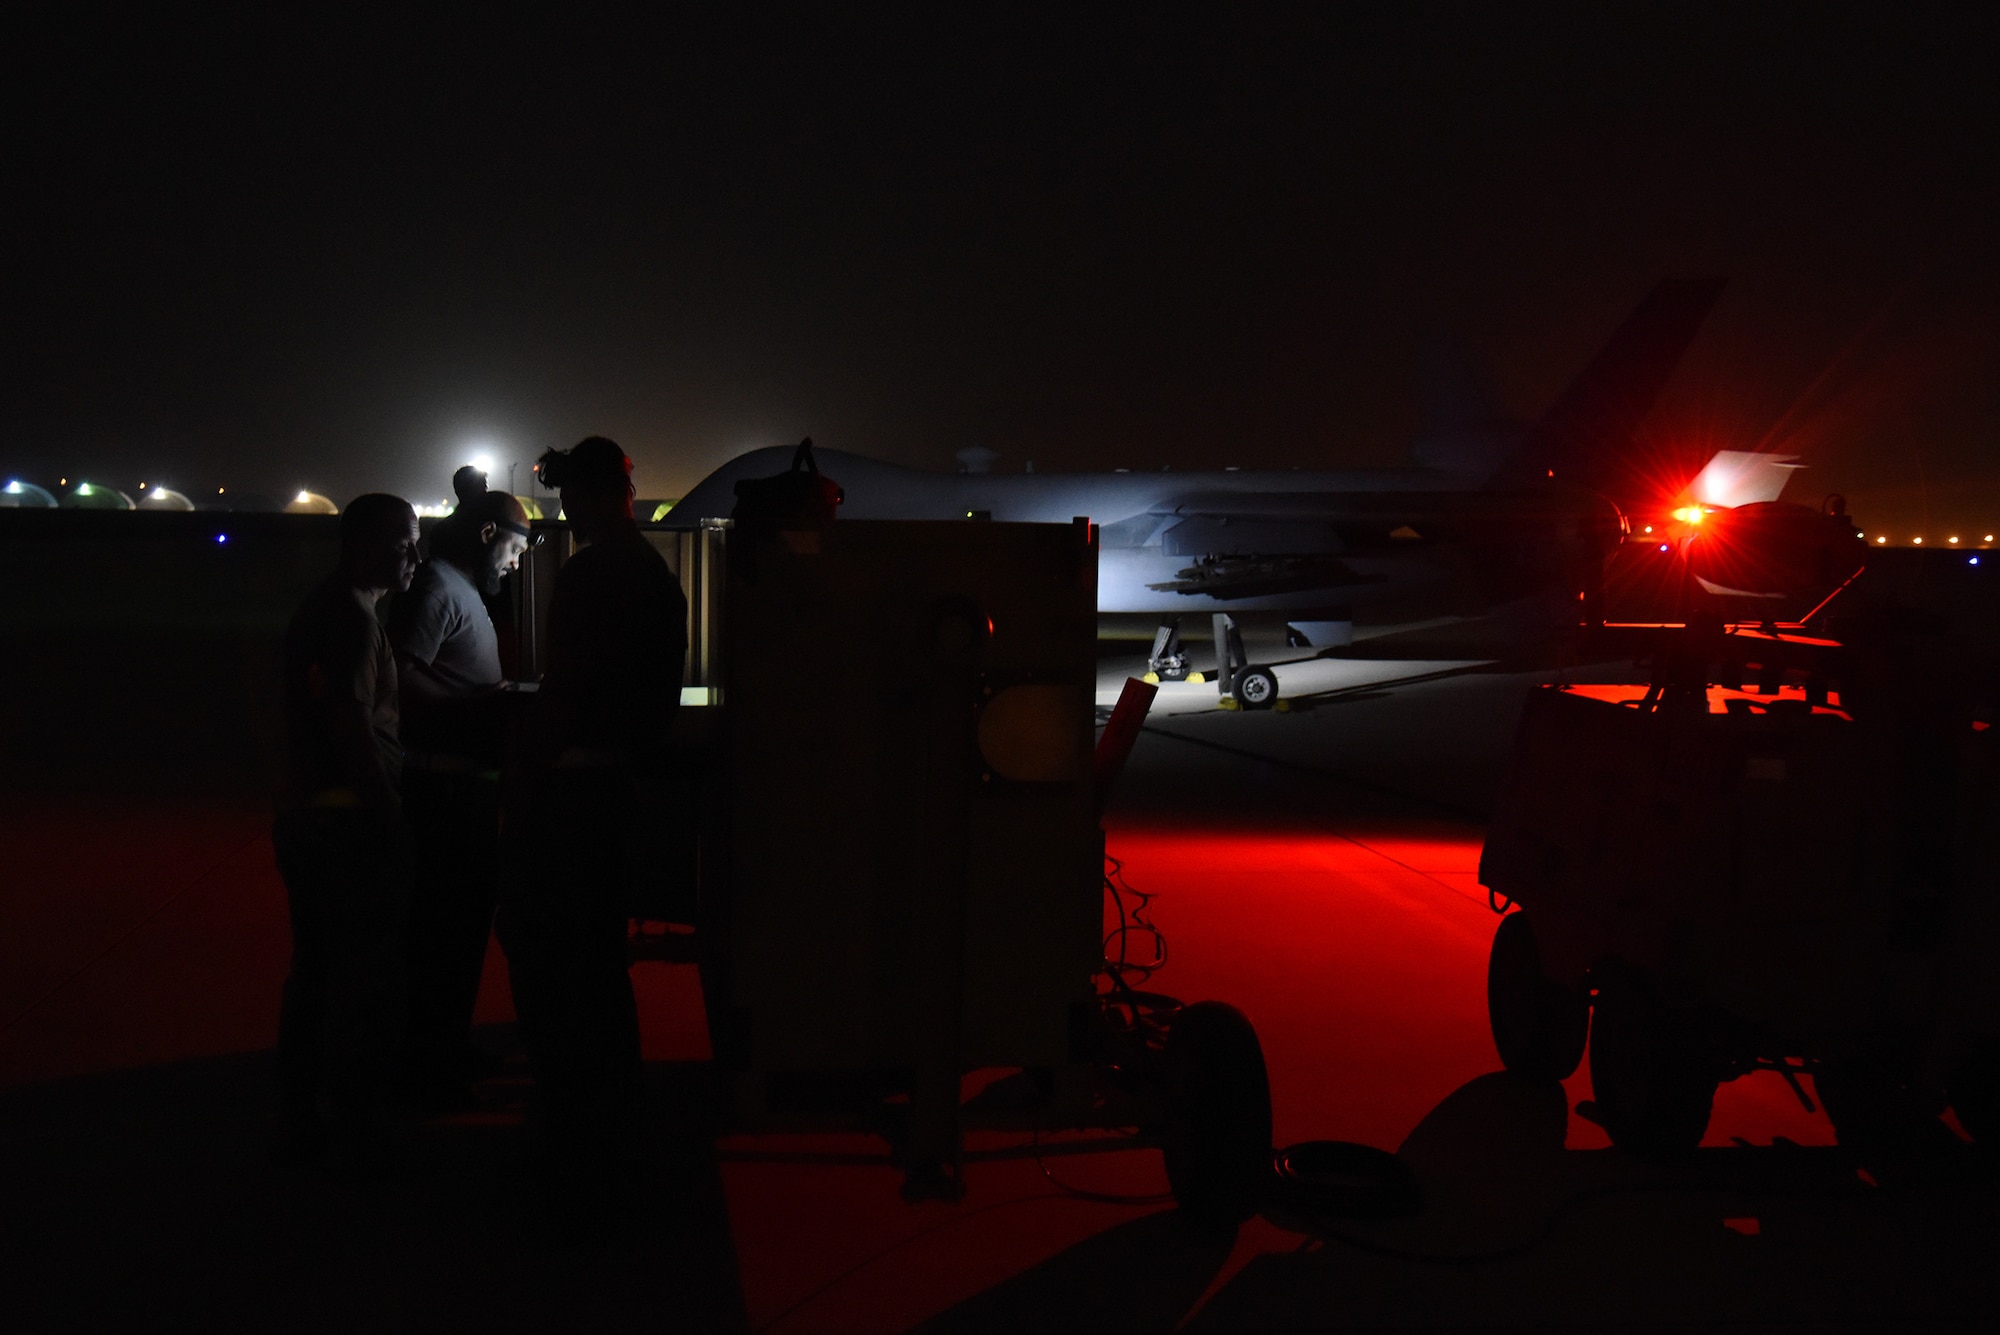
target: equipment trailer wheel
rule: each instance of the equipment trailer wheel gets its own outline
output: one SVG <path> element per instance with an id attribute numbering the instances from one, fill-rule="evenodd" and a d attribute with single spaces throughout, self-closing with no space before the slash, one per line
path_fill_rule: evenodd
<path id="1" fill-rule="evenodd" d="M 1164 1158 L 1170 1186 L 1179 1206 L 1198 1222 L 1232 1228 L 1255 1213 L 1272 1172 L 1272 1117 L 1267 1068 L 1254 1030 L 1243 1013 L 1224 1003 L 1208 1001 L 1185 1006 L 1172 1020 L 1164 1050 L 1166 1123 Z"/>
<path id="2" fill-rule="evenodd" d="M 1710 1117 L 1718 1079 L 1695 1027 L 1696 1017 L 1663 1004 L 1643 972 L 1615 965 L 1600 969 L 1589 1046 L 1593 1098 L 1600 1121 L 1616 1146 L 1640 1158 L 1665 1159 L 1688 1154 L 1698 1147 Z"/>
<path id="3" fill-rule="evenodd" d="M 1584 1053 L 1590 1020 L 1590 999 L 1587 991 L 1568 988 L 1549 980 L 1543 972 L 1531 920 L 1525 912 L 1513 912 L 1501 920 L 1491 948 L 1487 986 L 1489 1020 L 1497 1052 L 1509 1072 L 1532 1079 L 1561 1081 L 1576 1071 Z"/>
<path id="4" fill-rule="evenodd" d="M 1238 670 L 1233 683 L 1233 693 L 1239 705 L 1245 710 L 1261 710 L 1273 708 L 1279 698 L 1278 685 L 1273 671 L 1268 667 L 1250 666 Z"/>

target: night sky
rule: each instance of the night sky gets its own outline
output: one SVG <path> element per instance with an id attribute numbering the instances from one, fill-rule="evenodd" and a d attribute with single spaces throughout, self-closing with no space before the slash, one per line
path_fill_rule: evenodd
<path id="1" fill-rule="evenodd" d="M 1731 284 L 1661 406 L 1655 431 L 1802 452 L 1811 464 L 1787 499 L 1846 490 L 1864 527 L 2000 529 L 2000 95 L 2000 26 L 1977 6 L 1230 6 L 917 9 L 716 10 L 653 27 L 492 11 L 460 23 L 122 16 L 67 10 L 9 34 L 3 83 L 9 152 L 0 473 L 243 492 L 394 490 L 432 501 L 476 445 L 507 464 L 598 431 L 628 446 L 643 496 L 674 496 L 739 450 L 798 439 L 940 470 L 967 444 L 1043 469 L 1394 465 L 1423 423 L 1421 365 L 1438 338 L 1461 340 L 1481 358 L 1506 409 L 1532 418 L 1658 278 L 1723 273 Z"/>

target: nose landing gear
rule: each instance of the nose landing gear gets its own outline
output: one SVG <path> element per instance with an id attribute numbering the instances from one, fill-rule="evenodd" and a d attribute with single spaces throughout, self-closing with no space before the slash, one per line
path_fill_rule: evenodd
<path id="1" fill-rule="evenodd" d="M 1158 682 L 1202 681 L 1202 675 L 1191 672 L 1190 660 L 1179 637 L 1178 618 L 1164 621 L 1156 632 L 1148 662 L 1147 680 Z"/>

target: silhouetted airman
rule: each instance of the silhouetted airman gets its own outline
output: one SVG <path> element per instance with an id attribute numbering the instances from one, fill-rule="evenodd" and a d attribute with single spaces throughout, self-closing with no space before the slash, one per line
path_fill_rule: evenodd
<path id="1" fill-rule="evenodd" d="M 517 770 L 510 780 L 505 841 L 512 880 L 498 919 L 523 1034 L 541 1091 L 545 1151 L 554 1186 L 587 1199 L 612 1185 L 637 1132 L 641 1090 L 638 1022 L 628 973 L 631 882 L 626 850 L 635 819 L 638 766 L 661 751 L 678 706 L 687 644 L 686 602 L 675 576 L 638 528 L 632 513 L 630 462 L 616 443 L 593 436 L 568 451 L 549 451 L 537 465 L 543 484 L 561 492 L 563 510 L 581 546 L 558 574 L 549 616 L 547 674 L 523 712 Z"/>
<path id="2" fill-rule="evenodd" d="M 409 848 L 400 795 L 399 691 L 396 664 L 374 608 L 385 592 L 407 588 L 417 564 L 418 525 L 407 501 L 375 493 L 355 499 L 342 516 L 340 568 L 312 591 L 284 635 L 283 677 L 288 771 L 272 839 L 287 891 L 294 950 L 279 1023 L 279 1069 L 283 1118 L 277 1155 L 288 1162 L 314 1157 L 329 1145 L 367 1157 L 377 1143 L 377 1102 L 393 1070 L 400 1034 L 402 936 L 408 900 Z"/>

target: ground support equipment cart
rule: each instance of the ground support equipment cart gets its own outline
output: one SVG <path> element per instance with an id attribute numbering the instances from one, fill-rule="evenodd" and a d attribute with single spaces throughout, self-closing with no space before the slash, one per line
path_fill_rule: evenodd
<path id="1" fill-rule="evenodd" d="M 2000 769 L 1995 755 L 1996 599 L 1988 572 L 1959 553 L 1909 554 L 1909 560 L 1876 558 L 1819 624 L 1688 624 L 1635 631 L 1625 647 L 1653 664 L 1651 684 L 1628 691 L 1548 688 L 1531 698 L 1481 860 L 1481 877 L 1502 917 L 1489 961 L 1489 1009 L 1496 1045 L 1508 1070 L 1539 1078 L 1565 1078 L 1588 1049 L 1596 1115 L 1619 1146 L 1657 1157 L 1693 1149 L 1704 1133 L 1717 1083 L 1755 1069 L 1778 1069 L 1812 1107 L 1799 1075 L 1810 1074 L 1843 1143 L 1895 1144 L 1948 1106 L 1975 1139 L 1997 1135 L 1995 1097 L 2000 1065 Z"/>

